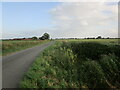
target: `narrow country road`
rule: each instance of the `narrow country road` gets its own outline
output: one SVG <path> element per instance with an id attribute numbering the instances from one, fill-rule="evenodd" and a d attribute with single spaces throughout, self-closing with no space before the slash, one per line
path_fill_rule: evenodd
<path id="1" fill-rule="evenodd" d="M 11 55 L 3 57 L 2 62 L 2 73 L 3 71 L 2 76 L 2 80 L 3 78 L 2 83 L 2 88 L 18 88 L 19 83 L 20 81 L 23 77 L 25 73 L 36 58 L 39 54 L 39 53 L 49 46 L 53 44 L 55 42 L 50 42 L 39 46 L 35 46 L 35 47 L 20 51 Z"/>

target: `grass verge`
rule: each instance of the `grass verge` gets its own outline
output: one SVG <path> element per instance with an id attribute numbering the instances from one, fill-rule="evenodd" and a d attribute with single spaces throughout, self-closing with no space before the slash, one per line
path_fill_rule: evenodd
<path id="1" fill-rule="evenodd" d="M 120 58 L 116 53 L 116 48 L 115 50 L 116 45 L 110 46 L 111 47 L 108 46 L 96 43 L 74 43 L 66 42 L 68 43 L 57 42 L 57 43 L 51 46 L 44 51 L 43 52 L 37 59 L 29 70 L 25 75 L 23 79 L 20 83 L 20 88 L 89 88 L 87 89 L 94 88 L 120 88 L 120 64 L 119 62 Z M 95 55 L 95 58 L 89 56 L 90 52 L 91 52 L 94 57 Z M 87 50 L 87 52 L 83 52 L 86 50 Z M 120 49 L 120 47 L 116 46 Z M 93 50 L 94 52 L 90 51 Z M 90 47 L 93 46 L 95 47 Z M 108 50 L 107 52 L 105 51 Z M 101 52 L 102 50 L 102 54 Z"/>
<path id="2" fill-rule="evenodd" d="M 6 55 L 16 52 L 22 50 L 33 47 L 34 46 L 43 44 L 49 42 L 48 40 L 43 41 L 41 40 L 37 40 L 27 41 L 23 40 L 21 41 L 2 41 L 2 45 L 1 46 L 2 50 L 1 55 L 5 56 Z"/>

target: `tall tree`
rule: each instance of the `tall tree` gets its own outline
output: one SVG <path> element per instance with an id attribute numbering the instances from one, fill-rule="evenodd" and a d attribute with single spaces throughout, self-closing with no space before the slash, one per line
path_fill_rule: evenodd
<path id="1" fill-rule="evenodd" d="M 103 37 L 99 36 L 95 39 L 103 39 L 101 38 Z"/>
<path id="2" fill-rule="evenodd" d="M 42 37 L 38 38 L 41 40 L 49 39 L 50 37 L 51 36 L 47 33 L 44 33 Z"/>
<path id="3" fill-rule="evenodd" d="M 45 34 L 43 35 L 45 39 L 49 39 L 50 37 L 51 36 L 47 33 L 43 33 Z"/>

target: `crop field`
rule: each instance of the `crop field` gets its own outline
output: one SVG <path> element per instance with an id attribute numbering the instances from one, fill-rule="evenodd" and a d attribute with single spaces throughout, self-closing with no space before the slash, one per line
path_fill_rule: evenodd
<path id="1" fill-rule="evenodd" d="M 1 41 L 0 46 L 2 48 L 2 52 L 0 54 L 4 56 L 5 55 L 7 55 L 14 52 L 19 51 L 24 49 L 29 48 L 33 46 L 42 44 L 48 42 L 46 39 L 45 41 L 39 40 L 26 40 L 28 41 L 24 40 L 19 40 L 21 41 L 15 40 L 8 40 L 6 41 Z"/>
<path id="2" fill-rule="evenodd" d="M 118 44 L 116 40 L 112 39 L 114 40 L 96 40 L 98 41 L 92 40 L 86 40 L 88 41 L 80 40 L 59 40 L 53 45 L 44 50 L 29 69 L 29 70 L 25 75 L 23 79 L 20 83 L 19 87 L 22 88 L 85 88 L 89 89 L 94 88 L 104 88 L 108 89 L 111 88 L 120 89 L 120 62 L 120 44 Z"/>
<path id="3" fill-rule="evenodd" d="M 95 42 L 105 44 L 113 44 L 111 45 L 116 44 L 114 45 L 118 44 L 119 44 L 120 39 L 66 39 L 62 40 L 63 39 L 57 41 L 70 42 Z"/>

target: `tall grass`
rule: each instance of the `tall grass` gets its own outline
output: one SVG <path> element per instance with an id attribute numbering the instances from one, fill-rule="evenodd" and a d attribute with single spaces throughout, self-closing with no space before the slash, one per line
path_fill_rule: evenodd
<path id="1" fill-rule="evenodd" d="M 6 55 L 11 53 L 25 49 L 36 45 L 40 45 L 40 44 L 48 42 L 48 41 L 37 40 L 27 41 L 23 40 L 21 41 L 2 41 L 2 55 Z"/>
<path id="2" fill-rule="evenodd" d="M 96 88 L 120 88 L 120 69 L 120 64 L 119 62 L 120 58 L 116 53 L 114 49 L 115 46 L 103 45 L 98 43 L 83 43 L 79 42 L 75 43 L 68 42 L 64 43 L 60 42 L 48 48 L 40 55 L 32 66 L 29 70 L 25 75 L 25 76 L 21 82 L 20 84 L 20 88 L 89 88 L 87 89 Z M 95 57 L 95 58 L 93 57 L 94 55 Z M 84 51 L 86 50 L 87 52 Z"/>

